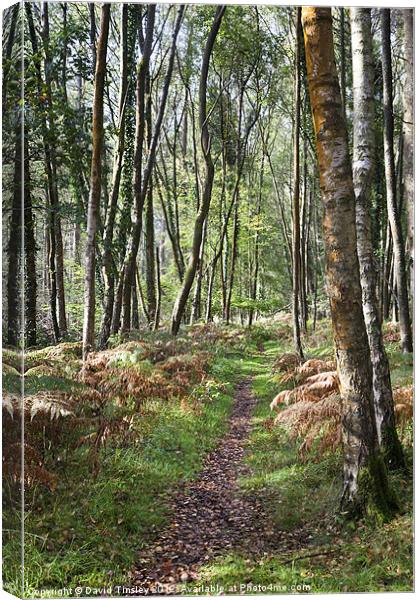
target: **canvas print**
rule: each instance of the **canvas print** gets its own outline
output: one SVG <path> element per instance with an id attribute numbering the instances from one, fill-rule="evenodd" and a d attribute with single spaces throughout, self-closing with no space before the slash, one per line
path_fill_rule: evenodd
<path id="1" fill-rule="evenodd" d="M 387 592 L 413 592 L 413 443 L 414 133 L 413 8 L 256 5 L 61 1 L 23 1 L 4 10 L 2 79 L 3 311 L 2 413 L 3 589 L 18 598 L 62 598 Z"/>

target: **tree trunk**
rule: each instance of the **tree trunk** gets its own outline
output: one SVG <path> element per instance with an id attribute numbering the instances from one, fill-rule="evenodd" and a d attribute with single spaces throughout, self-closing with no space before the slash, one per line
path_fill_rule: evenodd
<path id="1" fill-rule="evenodd" d="M 90 24 L 89 32 L 91 49 L 92 57 L 92 66 L 91 70 L 93 77 L 95 76 L 96 64 L 97 57 L 96 40 L 96 25 L 95 6 L 95 2 L 89 2 L 89 26 Z"/>
<path id="2" fill-rule="evenodd" d="M 146 269 L 147 303 L 147 308 L 149 316 L 149 326 L 151 330 L 154 326 L 154 321 L 156 314 L 157 306 L 155 273 L 156 275 L 155 258 L 155 239 L 153 189 L 153 182 L 150 180 L 149 189 L 147 194 L 146 207 L 145 247 Z M 150 77 L 148 73 L 146 85 L 148 97 L 147 116 L 148 145 L 149 149 L 152 139 L 152 111 L 150 91 Z"/>
<path id="3" fill-rule="evenodd" d="M 199 117 L 201 132 L 201 147 L 205 164 L 205 179 L 202 191 L 201 202 L 194 226 L 192 250 L 189 263 L 184 275 L 184 279 L 173 309 L 171 331 L 174 336 L 178 333 L 182 317 L 196 273 L 203 235 L 203 227 L 209 211 L 211 199 L 214 174 L 214 165 L 211 156 L 211 143 L 208 126 L 207 105 L 207 83 L 210 60 L 213 47 L 225 10 L 225 6 L 219 6 L 216 10 L 211 29 L 208 36 L 203 56 L 199 90 Z"/>
<path id="4" fill-rule="evenodd" d="M 55 122 L 51 83 L 51 79 L 52 61 L 50 49 L 50 43 L 48 2 L 42 2 L 42 32 L 45 60 L 45 84 L 48 107 L 47 114 L 49 129 L 44 134 L 44 143 L 46 146 L 47 163 L 49 162 L 50 166 L 47 165 L 49 184 L 50 203 L 52 209 L 55 213 L 54 222 L 54 231 L 56 248 L 55 259 L 56 264 L 55 268 L 56 272 L 57 298 L 58 321 L 60 337 L 67 335 L 67 325 L 65 303 L 64 278 L 64 258 L 63 243 L 61 225 L 61 218 L 59 212 L 59 202 L 57 176 L 57 168 L 56 149 L 54 143 L 52 143 L 55 133 Z"/>
<path id="5" fill-rule="evenodd" d="M 167 207 L 163 197 L 160 185 L 156 186 L 165 221 L 166 227 L 171 244 L 179 278 L 180 283 L 182 283 L 185 270 L 184 259 L 183 260 L 182 250 L 179 244 L 179 236 L 177 231 L 175 231 L 175 226 L 172 219 L 172 209 L 169 198 L 170 194 L 169 186 L 165 186 L 166 196 L 168 203 Z M 157 168 L 157 172 L 159 173 L 159 169 Z"/>
<path id="6" fill-rule="evenodd" d="M 7 249 L 7 344 L 13 346 L 19 346 L 21 330 L 20 279 L 20 258 L 22 241 L 22 144 L 24 133 L 22 111 L 17 111 L 14 135 L 15 150 L 14 157 L 14 172 L 11 214 L 9 225 L 9 237 Z M 11 19 L 6 47 L 3 56 L 3 70 L 2 105 L 3 115 L 13 107 L 17 106 L 20 98 L 20 86 L 17 86 L 17 93 L 9 93 L 9 75 L 20 8 L 18 4 L 8 9 L 11 13 Z M 20 55 L 15 68 L 21 77 Z M 20 43 L 20 37 L 17 42 Z"/>
<path id="7" fill-rule="evenodd" d="M 157 288 L 156 309 L 154 321 L 154 331 L 157 331 L 159 329 L 160 319 L 161 302 L 162 292 L 161 286 L 160 265 L 160 259 L 159 246 L 156 246 L 156 258 L 155 262 L 156 266 L 156 280 Z"/>
<path id="8" fill-rule="evenodd" d="M 49 260 L 51 279 L 50 305 L 54 336 L 56 342 L 67 333 L 64 290 L 63 243 L 62 239 L 57 182 L 56 154 L 54 146 L 51 141 L 55 126 L 54 113 L 52 105 L 50 70 L 51 66 L 49 43 L 49 24 L 47 3 L 43 3 L 42 10 L 43 27 L 42 31 L 45 60 L 45 84 L 42 77 L 41 55 L 38 45 L 37 36 L 32 14 L 32 8 L 30 3 L 25 3 L 25 8 L 33 54 L 33 58 L 36 74 L 38 95 L 40 103 L 41 127 L 45 160 L 45 167 L 47 178 L 47 192 L 50 216 L 50 249 Z M 47 102 L 43 103 L 41 98 L 45 98 Z M 58 302 L 58 319 L 57 316 L 57 300 Z"/>
<path id="9" fill-rule="evenodd" d="M 353 92 L 354 104 L 353 127 L 353 176 L 356 204 L 356 217 L 357 249 L 360 267 L 360 272 L 364 318 L 369 342 L 373 373 L 373 394 L 378 441 L 382 447 L 386 463 L 394 467 L 400 467 L 403 463 L 403 455 L 396 431 L 394 409 L 389 364 L 382 338 L 381 327 L 376 291 L 376 272 L 371 237 L 370 206 L 373 193 L 373 182 L 375 151 L 374 63 L 373 58 L 370 9 L 351 8 L 352 55 L 353 59 Z"/>
<path id="10" fill-rule="evenodd" d="M 146 278 L 147 302 L 148 312 L 151 320 L 148 325 L 152 329 L 154 326 L 154 320 L 157 308 L 156 289 L 155 241 L 154 226 L 153 188 L 151 184 L 147 195 L 146 214 L 146 223 L 145 234 L 146 246 L 145 250 L 146 258 Z"/>
<path id="11" fill-rule="evenodd" d="M 386 188 L 388 215 L 392 236 L 394 255 L 394 268 L 396 272 L 398 291 L 398 302 L 400 314 L 400 328 L 402 352 L 412 352 L 413 348 L 405 263 L 405 252 L 403 240 L 401 221 L 398 208 L 397 199 L 394 153 L 394 129 L 393 100 L 390 31 L 390 9 L 381 9 L 382 55 L 383 90 L 384 116 L 384 153 Z"/>
<path id="12" fill-rule="evenodd" d="M 201 300 L 202 286 L 203 274 L 204 258 L 206 239 L 207 227 L 208 223 L 206 218 L 203 228 L 203 232 L 202 241 L 200 248 L 199 258 L 198 262 L 196 282 L 192 303 L 190 322 L 191 325 L 199 319 L 201 318 Z"/>
<path id="13" fill-rule="evenodd" d="M 260 220 L 262 200 L 262 196 L 264 179 L 264 169 L 265 165 L 264 160 L 265 156 L 263 152 L 261 163 L 261 167 L 259 179 L 259 184 L 257 208 L 256 217 L 257 217 L 254 250 L 254 266 L 252 274 L 250 290 L 250 298 L 253 303 L 256 303 L 258 292 L 258 284 L 260 261 L 260 226 L 261 228 Z M 251 327 L 254 319 L 255 308 L 251 306 L 248 317 L 248 327 Z"/>
<path id="14" fill-rule="evenodd" d="M 142 190 L 143 160 L 146 125 L 146 89 L 150 58 L 152 51 L 156 6 L 151 4 L 147 8 L 147 15 L 146 34 L 142 46 L 142 54 L 137 70 L 136 93 L 136 124 L 134 158 L 133 191 L 134 198 L 133 217 L 131 227 L 131 233 L 128 243 L 128 249 L 125 260 L 122 276 L 122 323 L 121 327 L 122 331 L 129 331 L 131 323 L 131 307 L 132 287 L 135 277 L 136 261 L 141 232 L 144 197 Z"/>
<path id="15" fill-rule="evenodd" d="M 185 6 L 180 5 L 173 33 L 170 54 L 157 117 L 146 165 L 143 173 L 142 167 L 141 154 L 143 150 L 145 110 L 145 85 L 152 45 L 155 5 L 148 5 L 148 32 L 146 36 L 147 44 L 139 70 L 139 75 L 137 89 L 135 171 L 134 181 L 135 215 L 128 247 L 128 251 L 124 266 L 122 317 L 122 323 L 121 328 L 122 332 L 127 332 L 130 328 L 131 306 L 131 288 L 135 273 L 135 266 L 139 245 L 142 226 L 142 214 L 145 200 L 155 163 L 156 151 L 162 125 L 173 69 L 176 51 L 176 43 L 184 12 Z"/>
<path id="16" fill-rule="evenodd" d="M 403 9 L 404 53 L 405 76 L 402 88 L 403 104 L 403 146 L 404 150 L 403 171 L 403 192 L 405 197 L 407 209 L 407 252 L 409 260 L 408 268 L 411 294 L 414 294 L 414 107 L 414 103 L 413 40 L 413 9 Z"/>
<path id="17" fill-rule="evenodd" d="M 95 342 L 95 282 L 96 260 L 96 237 L 101 189 L 103 136 L 104 94 L 107 48 L 110 19 L 110 4 L 103 4 L 101 11 L 101 20 L 98 40 L 94 90 L 92 124 L 92 151 L 90 191 L 88 208 L 87 235 L 85 258 L 85 302 L 83 332 L 83 356 L 85 360 L 88 353 L 94 348 Z"/>
<path id="18" fill-rule="evenodd" d="M 294 340 L 295 350 L 301 360 L 304 360 L 300 331 L 299 306 L 301 275 L 301 250 L 300 227 L 300 210 L 299 206 L 300 186 L 300 149 L 299 145 L 300 131 L 300 115 L 301 93 L 300 70 L 301 28 L 301 8 L 297 6 L 295 23 L 296 27 L 295 40 L 295 92 L 294 96 L 295 102 L 295 116 L 293 138 L 294 136 L 294 165 L 293 172 L 294 180 L 292 214 L 293 236 L 293 297 L 292 306 L 293 320 Z"/>
<path id="19" fill-rule="evenodd" d="M 346 56 L 345 49 L 345 9 L 341 6 L 339 10 L 340 14 L 340 85 L 344 116 L 346 117 L 346 67 L 345 60 Z"/>
<path id="20" fill-rule="evenodd" d="M 139 329 L 139 318 L 138 301 L 137 288 L 135 280 L 134 279 L 132 290 L 132 314 L 131 319 L 132 329 Z"/>
<path id="21" fill-rule="evenodd" d="M 121 4 L 121 32 L 120 55 L 120 91 L 119 102 L 118 135 L 115 151 L 112 181 L 112 187 L 109 204 L 106 215 L 103 244 L 102 267 L 102 272 L 104 284 L 104 302 L 99 347 L 104 349 L 110 334 L 115 288 L 115 267 L 112 254 L 112 246 L 116 214 L 120 188 L 125 142 L 125 117 L 128 86 L 128 4 Z"/>
<path id="22" fill-rule="evenodd" d="M 37 284 L 36 261 L 36 246 L 34 222 L 32 207 L 32 201 L 30 175 L 29 149 L 27 135 L 24 144 L 24 241 L 25 263 L 25 329 L 26 345 L 30 347 L 36 345 L 37 341 Z"/>
<path id="23" fill-rule="evenodd" d="M 8 345 L 17 347 L 20 341 L 21 327 L 21 305 L 20 301 L 21 297 L 20 289 L 21 283 L 20 274 L 22 235 L 22 151 L 23 128 L 21 120 L 23 115 L 19 114 L 17 125 L 16 124 L 15 137 L 14 180 L 11 216 L 9 230 L 9 239 L 7 252 L 8 262 L 7 291 L 7 341 Z"/>
<path id="24" fill-rule="evenodd" d="M 307 333 L 308 309 L 307 301 L 308 283 L 308 269 L 309 271 L 308 258 L 307 229 L 310 227 L 307 223 L 310 206 L 307 206 L 308 202 L 308 184 L 307 149 L 307 141 L 305 136 L 303 147 L 303 186 L 301 212 L 300 222 L 301 232 L 300 254 L 301 258 L 300 281 L 300 319 L 302 330 Z M 306 129 L 305 124 L 306 119 L 304 116 L 304 130 Z M 305 105 L 303 109 L 305 116 L 306 112 Z"/>
<path id="25" fill-rule="evenodd" d="M 359 268 L 356 246 L 355 203 L 351 164 L 348 147 L 346 127 L 334 54 L 331 8 L 304 7 L 302 10 L 308 83 L 313 116 L 322 198 L 324 206 L 324 230 L 327 280 L 342 401 L 343 420 L 344 482 L 341 507 L 356 513 L 372 509 L 384 514 L 394 507 L 388 485 L 386 468 L 380 454 L 375 425 L 372 392 L 372 373 L 368 340 L 363 315 Z"/>

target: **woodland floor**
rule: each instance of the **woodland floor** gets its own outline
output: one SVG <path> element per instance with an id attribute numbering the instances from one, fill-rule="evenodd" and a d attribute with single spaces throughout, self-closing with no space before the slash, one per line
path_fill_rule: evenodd
<path id="1" fill-rule="evenodd" d="M 109 350 L 93 356 L 87 372 L 82 369 L 79 341 L 38 349 L 27 354 L 25 364 L 25 387 L 31 415 L 27 441 L 42 455 L 46 478 L 33 482 L 26 492 L 25 535 L 25 589 L 21 589 L 20 492 L 10 484 L 3 485 L 3 581 L 8 592 L 23 597 L 42 597 L 57 589 L 66 597 L 78 586 L 89 596 L 113 595 L 258 593 L 412 591 L 412 479 L 404 473 L 392 473 L 392 484 L 401 502 L 400 512 L 389 522 L 377 525 L 367 519 L 352 521 L 337 512 L 342 483 L 340 451 L 332 451 L 317 457 L 316 450 L 303 459 L 300 452 L 301 440 L 291 438 L 286 428 L 276 425 L 270 403 L 278 392 L 288 388 L 276 367 L 279 357 L 294 350 L 289 320 L 266 326 L 242 327 L 196 326 L 174 339 L 166 333 L 134 333 L 129 341 L 115 340 Z M 400 353 L 397 330 L 389 326 L 386 339 L 394 389 L 406 389 L 412 385 L 412 356 Z M 326 322 L 305 337 L 306 358 L 332 360 L 333 352 L 330 328 Z M 20 358 L 8 349 L 3 351 L 3 391 L 18 395 L 21 383 L 19 372 Z M 412 429 L 409 420 L 400 431 L 410 469 L 412 462 Z M 98 427 L 98 417 L 110 426 L 106 437 Z M 11 416 L 3 407 L 3 422 Z"/>

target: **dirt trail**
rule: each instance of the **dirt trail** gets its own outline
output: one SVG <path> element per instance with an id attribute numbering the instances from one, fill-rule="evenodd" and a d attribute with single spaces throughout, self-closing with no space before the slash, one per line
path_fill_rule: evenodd
<path id="1" fill-rule="evenodd" d="M 162 532 L 154 544 L 143 551 L 133 571 L 133 584 L 147 590 L 155 588 L 158 583 L 162 592 L 171 593 L 175 583 L 193 581 L 198 567 L 218 555 L 227 554 L 233 549 L 261 556 L 288 543 L 275 528 L 260 501 L 254 496 L 240 493 L 237 479 L 250 471 L 243 460 L 251 427 L 251 416 L 256 400 L 251 391 L 251 381 L 244 381 L 236 386 L 232 412 L 229 421 L 228 430 L 217 448 L 207 456 L 202 470 L 195 480 L 178 493 L 172 504 L 171 512 L 174 516 L 168 528 Z"/>

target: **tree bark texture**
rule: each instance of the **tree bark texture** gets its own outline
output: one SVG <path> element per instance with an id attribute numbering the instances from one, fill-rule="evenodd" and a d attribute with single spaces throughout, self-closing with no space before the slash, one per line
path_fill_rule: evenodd
<path id="1" fill-rule="evenodd" d="M 400 315 L 400 329 L 402 352 L 412 352 L 413 348 L 411 325 L 409 309 L 407 281 L 405 263 L 405 253 L 400 215 L 398 210 L 394 150 L 394 128 L 393 99 L 390 30 L 390 9 L 381 9 L 382 55 L 384 126 L 384 153 L 386 188 L 388 216 L 392 237 L 394 257 L 394 268 L 396 272 L 396 276 L 398 291 L 398 300 Z"/>
<path id="2" fill-rule="evenodd" d="M 362 299 L 356 243 L 355 202 L 351 164 L 348 147 L 346 127 L 334 54 L 331 8 L 304 7 L 302 11 L 308 84 L 312 110 L 322 199 L 325 208 L 323 221 L 328 292 L 330 302 L 333 332 L 342 400 L 343 422 L 344 484 L 341 505 L 355 512 L 364 511 L 372 504 L 382 512 L 388 511 L 392 502 L 390 497 L 385 466 L 380 455 L 374 419 L 372 388 L 372 372 L 369 347 L 362 307 Z"/>
<path id="3" fill-rule="evenodd" d="M 301 340 L 299 311 L 299 307 L 301 270 L 300 201 L 300 121 L 301 88 L 300 73 L 301 24 L 301 8 L 297 6 L 295 21 L 295 65 L 294 69 L 295 81 L 295 89 L 294 93 L 295 105 L 295 114 L 293 138 L 294 149 L 293 158 L 294 163 L 293 172 L 294 181 L 293 188 L 292 220 L 293 232 L 293 295 L 292 302 L 293 324 L 295 350 L 301 361 L 304 357 Z"/>
<path id="4" fill-rule="evenodd" d="M 413 52 L 413 19 L 414 17 L 412 9 L 403 9 L 404 52 L 405 66 L 404 79 L 402 88 L 403 110 L 403 192 L 405 197 L 407 210 L 407 251 L 409 262 L 409 271 L 410 291 L 413 296 L 414 290 L 414 75 Z"/>
<path id="5" fill-rule="evenodd" d="M 360 267 L 360 275 L 364 317 L 369 343 L 373 374 L 373 393 L 376 425 L 379 442 L 383 449 L 386 461 L 393 466 L 401 466 L 403 459 L 402 449 L 397 436 L 389 364 L 382 338 L 381 323 L 376 292 L 377 276 L 372 245 L 370 211 L 373 193 L 373 176 L 375 168 L 375 116 L 374 93 L 374 66 L 371 25 L 371 11 L 367 8 L 351 8 L 351 20 L 354 112 L 353 119 L 353 176 L 356 204 L 356 218 L 357 248 Z"/>
<path id="6" fill-rule="evenodd" d="M 101 20 L 97 48 L 92 121 L 92 145 L 91 182 L 88 208 L 87 235 L 85 259 L 85 302 L 83 332 L 83 353 L 84 359 L 95 346 L 95 303 L 96 243 L 96 238 L 102 181 L 103 119 L 104 115 L 104 93 L 106 66 L 107 47 L 110 19 L 110 4 L 103 4 L 101 11 Z"/>

